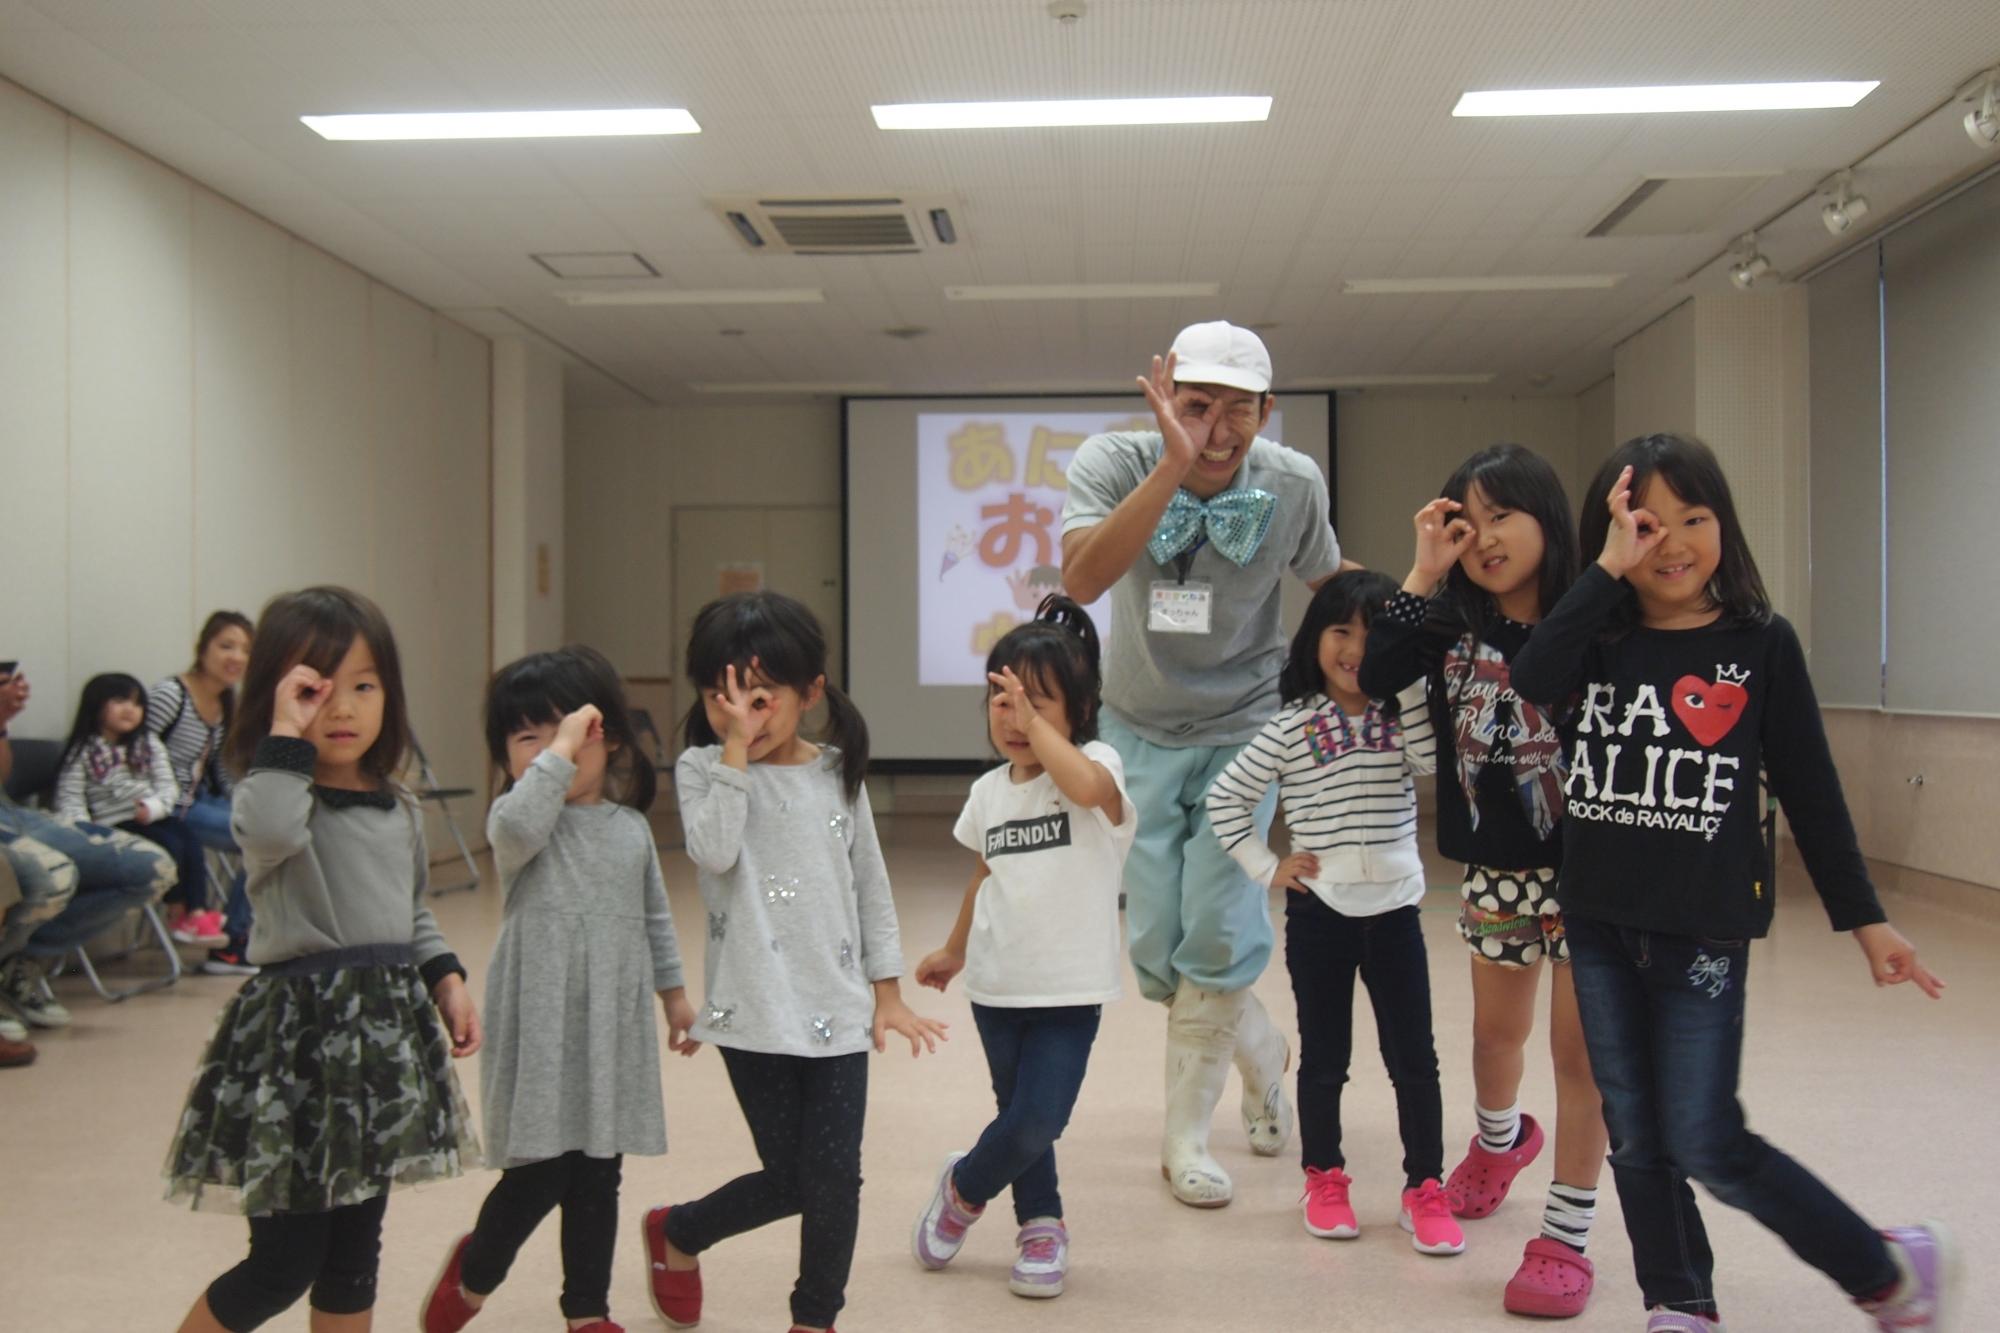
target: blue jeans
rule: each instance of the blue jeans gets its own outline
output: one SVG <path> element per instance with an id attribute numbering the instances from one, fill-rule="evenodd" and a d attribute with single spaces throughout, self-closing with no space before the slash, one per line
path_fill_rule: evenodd
<path id="1" fill-rule="evenodd" d="M 231 799 L 203 790 L 180 818 L 204 848 L 232 852 L 240 851 L 234 839 L 230 824 Z M 251 929 L 252 915 L 245 884 L 245 877 L 239 870 L 230 889 L 224 910 L 226 931 L 235 947 L 240 950 L 247 941 Z"/>
<path id="2" fill-rule="evenodd" d="M 999 1113 L 955 1169 L 952 1182 L 963 1202 L 980 1208 L 1011 1184 L 1017 1221 L 1063 1216 L 1053 1146 L 1066 1126 L 1078 1096 L 1101 1017 L 1101 1005 L 1007 1008 L 973 1003 L 973 1016 L 987 1057 Z"/>
<path id="3" fill-rule="evenodd" d="M 0 937 L 0 957 L 28 946 L 37 954 L 60 954 L 87 942 L 129 912 L 159 899 L 176 883 L 177 873 L 171 854 L 157 845 L 101 825 L 85 822 L 69 823 L 12 804 L 0 803 L 0 839 L 23 892 L 23 907 L 60 898 L 66 885 L 74 886 L 73 896 L 60 912 L 39 924 L 18 925 L 11 917 L 4 937 Z"/>
<path id="4" fill-rule="evenodd" d="M 1804 1167 L 1748 1130 L 1737 1097 L 1749 952 L 1748 941 L 1717 941 L 1621 928 L 1568 917 L 1572 973 L 1590 1059 L 1609 1129 L 1612 1167 L 1645 1306 L 1714 1316 L 1713 1256 L 1688 1180 L 1700 1181 L 1719 1201 L 1749 1213 L 1854 1298 L 1876 1295 L 1896 1283 L 1899 1273 L 1878 1232 Z"/>

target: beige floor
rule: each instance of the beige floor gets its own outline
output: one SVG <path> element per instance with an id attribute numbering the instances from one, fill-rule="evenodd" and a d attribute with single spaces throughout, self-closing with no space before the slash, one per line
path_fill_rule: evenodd
<path id="1" fill-rule="evenodd" d="M 1132 997 L 1108 1009 L 1087 1085 L 1061 1150 L 1074 1260 L 1070 1293 L 1044 1306 L 1008 1295 L 1011 1230 L 1004 1201 L 948 1273 L 921 1273 L 908 1255 L 908 1229 L 945 1151 L 969 1143 L 991 1110 L 985 1070 L 965 1001 L 926 991 L 916 1003 L 953 1023 L 956 1038 L 939 1058 L 879 1057 L 874 1067 L 861 1238 L 843 1326 L 848 1330 L 1489 1329 L 1507 1324 L 1498 1295 L 1537 1219 L 1547 1159 L 1530 1169 L 1497 1217 L 1468 1227 L 1469 1251 L 1456 1260 L 1419 1257 L 1395 1228 L 1394 1106 L 1371 1041 L 1362 1040 L 1348 1098 L 1349 1154 L 1365 1234 L 1349 1244 L 1313 1240 L 1298 1227 L 1296 1159 L 1253 1159 L 1235 1126 L 1233 1090 L 1216 1122 L 1219 1155 L 1238 1180 L 1234 1206 L 1203 1214 L 1172 1203 L 1157 1172 L 1162 1012 Z M 1891 914 L 1954 988 L 1935 1006 L 1910 990 L 1876 993 L 1851 942 L 1831 934 L 1793 865 L 1775 933 L 1755 954 L 1744 1093 L 1754 1126 L 1825 1174 L 1855 1204 L 1884 1224 L 1934 1213 L 1950 1220 L 1969 1255 L 1992 1255 L 2000 1241 L 2000 1168 L 1994 1155 L 2000 1050 L 1993 1019 L 2000 992 L 2000 895 L 1884 872 Z M 69 978 L 58 985 L 77 1022 L 44 1041 L 35 1067 L 0 1073 L 0 1325 L 9 1330 L 170 1330 L 195 1293 L 244 1252 L 241 1221 L 175 1210 L 160 1202 L 157 1172 L 175 1113 L 210 1020 L 236 983 L 197 976 L 167 992 L 108 1007 Z M 629 1161 L 613 1311 L 633 1330 L 656 1328 L 632 1231 L 643 1205 L 702 1192 L 754 1164 L 748 1137 L 714 1052 L 666 1066 L 670 1157 Z M 1829 1285 L 1748 1219 L 1710 1204 L 1724 1309 L 1736 1331 L 1865 1328 Z M 389 1212 L 379 1313 L 382 1328 L 407 1329 L 445 1246 L 472 1221 L 489 1176 L 397 1195 Z M 707 1331 L 784 1330 L 797 1230 L 786 1223 L 723 1245 L 707 1259 Z M 882 821 L 909 956 L 942 941 L 968 869 L 941 818 Z M 1426 904 L 1451 1157 L 1470 1133 L 1469 992 L 1445 892 Z M 475 1329 L 556 1331 L 559 1272 L 554 1224 L 543 1227 Z M 1595 1247 L 1600 1295 L 1574 1329 L 1637 1329 L 1643 1322 L 1609 1177 Z M 446 934 L 476 970 L 498 928 L 492 889 L 438 901 Z M 2000 1328 L 2000 1282 L 1985 1263 L 1970 1263 L 1960 1329 Z M 666 857 L 684 947 L 698 956 L 705 935 L 687 861 Z M 1293 1004 L 1280 963 L 1258 985 L 1275 1016 L 1289 1028 Z M 1532 1061 L 1523 1104 L 1543 1112 L 1552 1104 L 1546 1061 Z M 268 1326 L 305 1329 L 303 1307 Z"/>

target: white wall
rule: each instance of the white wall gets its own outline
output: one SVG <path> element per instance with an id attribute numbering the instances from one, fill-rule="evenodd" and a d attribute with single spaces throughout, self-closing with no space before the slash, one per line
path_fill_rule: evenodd
<path id="1" fill-rule="evenodd" d="M 568 637 L 597 646 L 629 677 L 676 676 L 683 645 L 676 643 L 668 604 L 673 583 L 671 509 L 696 506 L 838 506 L 841 494 L 839 406 L 833 402 L 762 406 L 579 410 L 569 414 L 565 442 L 565 511 L 568 554 L 566 621 Z M 821 554 L 828 571 L 839 570 L 841 555 L 836 535 Z"/>
<path id="2" fill-rule="evenodd" d="M 1409 570 L 1413 548 L 1412 514 L 1437 494 L 1445 480 L 1473 451 L 1496 442 L 1522 443 L 1548 458 L 1564 481 L 1574 507 L 1579 483 L 1577 476 L 1578 404 L 1573 397 L 1453 397 L 1367 393 L 1339 395 L 1336 406 L 1339 513 L 1338 531 L 1345 556 L 1400 580 Z"/>
<path id="3" fill-rule="evenodd" d="M 564 642 L 564 401 L 561 363 L 551 354 L 519 338 L 500 338 L 493 345 L 493 661 L 504 664 L 530 652 L 551 650 Z"/>
<path id="4" fill-rule="evenodd" d="M 1607 377 L 1577 396 L 1576 484 L 1571 499 L 1580 504 L 1583 491 L 1603 461 L 1622 442 L 1616 428 L 1616 389 L 1614 377 Z"/>
<path id="5" fill-rule="evenodd" d="M 0 658 L 19 657 L 36 693 L 16 734 L 51 737 L 65 731 L 83 680 L 103 670 L 127 671 L 149 681 L 186 667 L 201 619 L 220 606 L 255 614 L 272 594 L 316 582 L 345 582 L 377 598 L 398 630 L 414 721 L 446 782 L 484 786 L 476 712 L 488 667 L 488 343 L 9 83 L 0 88 L 0 494 L 7 536 L 0 586 Z"/>

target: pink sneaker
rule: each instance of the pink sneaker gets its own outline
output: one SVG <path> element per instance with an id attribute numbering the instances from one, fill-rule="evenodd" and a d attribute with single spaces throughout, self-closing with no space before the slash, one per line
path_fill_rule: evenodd
<path id="1" fill-rule="evenodd" d="M 1324 1170 L 1306 1168 L 1306 1183 L 1302 1198 L 1305 1229 L 1315 1237 L 1344 1240 L 1358 1237 L 1358 1222 L 1349 1201 L 1351 1178 L 1338 1168 Z"/>
<path id="2" fill-rule="evenodd" d="M 1569 1246 L 1543 1235 L 1528 1241 L 1521 1264 L 1505 1289 L 1504 1308 L 1511 1313 L 1548 1318 L 1569 1318 L 1582 1314 L 1594 1287 L 1594 1267 L 1588 1259 Z"/>
<path id="3" fill-rule="evenodd" d="M 1467 1155 L 1452 1172 L 1445 1187 L 1452 1211 L 1457 1216 L 1475 1220 L 1488 1216 L 1502 1204 L 1515 1177 L 1539 1155 L 1545 1140 L 1543 1130 L 1533 1116 L 1523 1114 L 1522 1133 L 1515 1147 L 1504 1153 L 1495 1153 L 1485 1148 L 1476 1135 L 1471 1141 Z"/>
<path id="4" fill-rule="evenodd" d="M 1422 1254 L 1441 1256 L 1456 1255 L 1464 1251 L 1463 1233 L 1438 1182 L 1431 1179 L 1403 1192 L 1399 1222 L 1403 1229 L 1411 1234 L 1413 1247 Z"/>

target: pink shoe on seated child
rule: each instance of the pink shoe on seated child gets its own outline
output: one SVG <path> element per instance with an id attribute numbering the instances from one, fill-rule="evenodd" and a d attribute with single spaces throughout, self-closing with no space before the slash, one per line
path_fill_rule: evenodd
<path id="1" fill-rule="evenodd" d="M 1544 1236 L 1528 1241 L 1521 1264 L 1505 1289 L 1504 1308 L 1511 1313 L 1548 1318 L 1569 1318 L 1582 1314 L 1594 1287 L 1594 1268 L 1589 1259 L 1563 1243 Z"/>
<path id="2" fill-rule="evenodd" d="M 1539 1155 L 1544 1143 L 1544 1131 L 1532 1115 L 1521 1116 L 1521 1135 L 1513 1148 L 1503 1153 L 1496 1153 L 1484 1147 L 1476 1136 L 1471 1141 L 1467 1155 L 1452 1172 L 1444 1188 L 1454 1214 L 1467 1219 L 1484 1218 L 1497 1209 L 1504 1200 L 1515 1177 Z"/>

